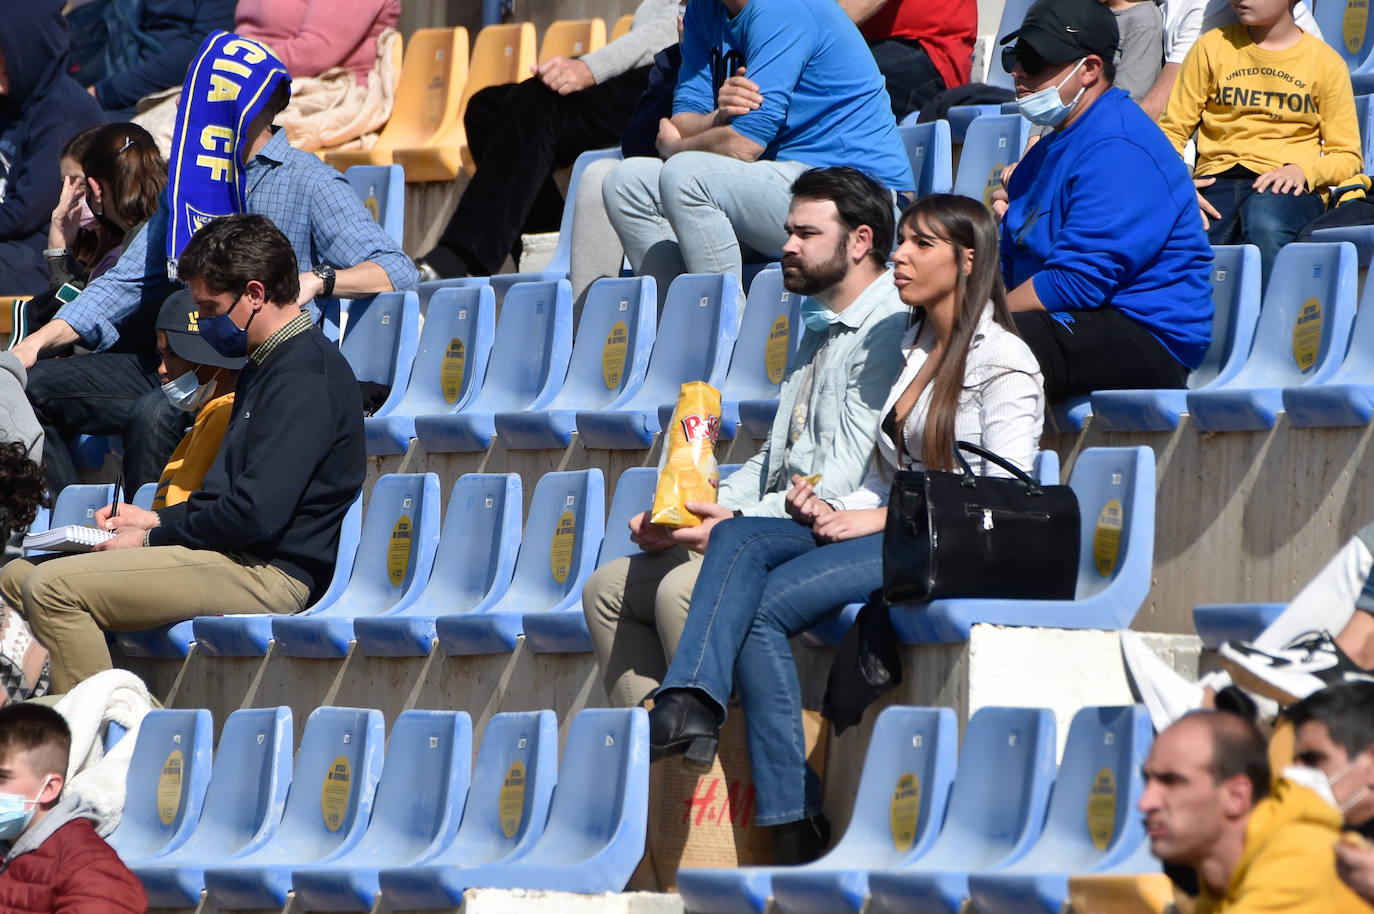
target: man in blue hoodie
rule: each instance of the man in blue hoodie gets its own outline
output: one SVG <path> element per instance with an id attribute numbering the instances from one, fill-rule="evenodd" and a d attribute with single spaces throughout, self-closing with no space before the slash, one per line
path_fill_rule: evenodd
<path id="1" fill-rule="evenodd" d="M 1113 87 L 1113 57 L 1118 41 L 1116 19 L 1100 0 L 1036 0 L 1019 29 L 1003 39 L 1003 64 L 1015 80 L 1020 110 L 1033 123 L 1052 129 L 1024 155 L 1007 185 L 1009 204 L 1002 221 L 1001 252 L 1004 279 L 1017 328 L 1040 362 L 1050 403 L 1104 389 L 1182 388 L 1210 344 L 1212 312 L 1209 278 L 1212 255 L 1198 215 L 1193 181 L 1164 134 L 1125 92 Z"/>
<path id="2" fill-rule="evenodd" d="M 8 3 L 0 20 L 0 294 L 32 295 L 48 289 L 49 277 L 44 255 L 50 215 L 57 203 L 61 186 L 58 162 L 62 148 L 78 131 L 105 122 L 99 106 L 65 71 L 69 35 L 57 0 L 36 0 L 22 3 Z"/>

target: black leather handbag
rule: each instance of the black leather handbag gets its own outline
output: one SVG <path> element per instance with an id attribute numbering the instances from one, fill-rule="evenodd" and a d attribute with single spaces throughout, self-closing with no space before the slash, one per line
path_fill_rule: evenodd
<path id="1" fill-rule="evenodd" d="M 889 605 L 949 598 L 1071 599 L 1074 595 L 1079 560 L 1080 516 L 1075 493 L 1066 485 L 1043 486 L 1007 460 L 979 446 L 959 441 L 954 449 L 959 471 L 901 471 L 894 475 L 883 542 L 883 596 Z M 1012 473 L 1014 478 L 976 476 L 961 452 L 972 452 Z"/>

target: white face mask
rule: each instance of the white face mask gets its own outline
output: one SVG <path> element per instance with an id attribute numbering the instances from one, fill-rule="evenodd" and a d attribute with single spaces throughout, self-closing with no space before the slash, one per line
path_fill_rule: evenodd
<path id="1" fill-rule="evenodd" d="M 180 410 L 194 413 L 213 397 L 217 382 L 214 378 L 201 384 L 194 372 L 188 372 L 179 377 L 162 385 L 162 391 L 172 405 Z"/>
<path id="2" fill-rule="evenodd" d="M 1334 790 L 1335 784 L 1345 777 L 1354 767 L 1357 760 L 1353 760 L 1331 775 L 1327 775 L 1320 770 L 1309 766 L 1296 765 L 1285 768 L 1283 772 L 1284 778 L 1310 788 L 1337 809 L 1344 816 L 1371 792 L 1367 785 L 1363 786 L 1343 802 L 1339 802 L 1335 799 Z"/>
<path id="3" fill-rule="evenodd" d="M 1064 103 L 1060 95 L 1060 88 L 1074 75 L 1084 62 L 1086 58 L 1079 60 L 1058 84 L 1046 87 L 1018 99 L 1017 103 L 1022 116 L 1036 126 L 1054 127 L 1061 123 L 1077 104 L 1086 88 L 1082 87 L 1070 103 Z"/>

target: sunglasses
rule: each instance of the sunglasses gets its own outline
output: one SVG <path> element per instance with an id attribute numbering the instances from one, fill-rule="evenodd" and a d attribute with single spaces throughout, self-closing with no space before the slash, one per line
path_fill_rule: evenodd
<path id="1" fill-rule="evenodd" d="M 1019 62 L 1026 75 L 1033 77 L 1037 75 L 1051 64 L 1028 46 L 1014 44 L 1005 46 L 1001 50 L 1002 65 L 1005 71 L 1010 74 Z"/>

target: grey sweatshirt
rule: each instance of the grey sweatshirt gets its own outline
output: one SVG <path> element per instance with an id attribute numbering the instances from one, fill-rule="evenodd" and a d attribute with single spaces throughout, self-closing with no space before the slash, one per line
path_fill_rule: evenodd
<path id="1" fill-rule="evenodd" d="M 580 58 L 589 68 L 598 85 L 632 69 L 651 64 L 655 54 L 678 41 L 676 23 L 678 0 L 643 0 L 633 15 L 633 24 L 627 34 L 597 50 L 584 55 Z"/>
<path id="2" fill-rule="evenodd" d="M 19 441 L 25 445 L 31 458 L 38 461 L 41 457 L 43 440 L 43 431 L 30 405 L 25 392 L 27 371 L 12 351 L 0 352 L 0 441 Z"/>

